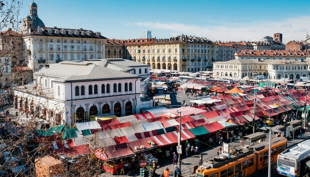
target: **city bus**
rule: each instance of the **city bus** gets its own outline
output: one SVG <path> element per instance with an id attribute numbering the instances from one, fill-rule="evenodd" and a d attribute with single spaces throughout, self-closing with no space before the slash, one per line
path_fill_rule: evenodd
<path id="1" fill-rule="evenodd" d="M 244 137 L 244 139 L 249 139 L 250 141 L 249 145 L 242 145 L 242 146 L 237 143 L 231 144 L 229 145 L 234 152 L 235 153 L 229 154 L 229 158 L 222 158 L 224 153 L 219 158 L 215 158 L 209 159 L 196 169 L 196 177 L 244 177 L 253 174 L 259 170 L 263 169 L 268 167 L 268 158 L 269 144 L 269 140 L 266 140 L 266 133 L 258 132 Z M 287 145 L 287 139 L 284 137 L 276 137 L 272 139 L 271 163 L 276 163 L 277 158 L 278 154 L 282 153 L 286 149 Z"/>
<path id="2" fill-rule="evenodd" d="M 282 175 L 285 176 L 293 177 L 298 176 L 302 176 L 309 173 L 310 157 L 310 140 L 306 140 L 289 149 L 286 150 L 279 155 L 277 161 L 277 172 Z"/>

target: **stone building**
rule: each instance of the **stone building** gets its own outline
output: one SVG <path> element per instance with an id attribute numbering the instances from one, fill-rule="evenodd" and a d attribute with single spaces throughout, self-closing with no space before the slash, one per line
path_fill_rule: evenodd
<path id="1" fill-rule="evenodd" d="M 124 58 L 125 51 L 125 47 L 123 43 L 123 40 L 111 39 L 107 39 L 105 43 L 105 58 Z"/>
<path id="2" fill-rule="evenodd" d="M 240 51 L 235 53 L 235 58 L 238 59 L 252 59 L 271 60 L 285 60 L 283 59 L 290 60 L 297 60 L 301 61 L 306 60 L 309 54 L 309 52 L 299 51 L 295 51 L 277 50 L 242 50 Z"/>
<path id="3" fill-rule="evenodd" d="M 129 115 L 140 112 L 140 107 L 152 107 L 152 101 L 140 101 L 140 83 L 141 77 L 137 75 L 109 68 L 105 66 L 108 61 L 104 60 L 73 62 L 75 61 L 66 61 L 56 64 L 47 65 L 39 71 L 34 73 L 34 82 L 36 83 L 18 87 L 14 89 L 14 106 L 21 111 L 46 119 L 54 124 L 73 124 L 82 121 L 89 121 L 91 115 L 107 113 L 119 116 Z"/>
<path id="4" fill-rule="evenodd" d="M 29 68 L 35 71 L 43 67 L 48 64 L 62 62 L 60 61 L 75 60 L 98 59 L 105 58 L 105 46 L 106 38 L 102 36 L 100 32 L 94 32 L 90 30 L 79 28 L 81 29 L 74 29 L 54 27 L 45 27 L 44 23 L 38 16 L 38 5 L 34 2 L 30 4 L 30 14 L 25 18 L 23 22 L 22 34 L 24 52 Z"/>
<path id="5" fill-rule="evenodd" d="M 148 39 L 139 39 L 125 40 L 124 43 L 126 50 L 125 57 L 132 60 L 147 64 L 153 69 L 162 69 L 179 71 L 190 72 L 204 71 L 212 67 L 212 63 L 216 60 L 216 44 L 209 40 L 205 38 L 194 37 L 192 36 L 181 35 L 181 36 L 174 37 L 167 39 L 156 39 L 152 38 Z"/>
<path id="6" fill-rule="evenodd" d="M 230 42 L 223 43 L 221 42 L 216 42 L 217 45 L 216 50 L 216 61 L 225 61 L 234 59 L 234 55 L 238 48 L 237 47 L 234 43 Z"/>

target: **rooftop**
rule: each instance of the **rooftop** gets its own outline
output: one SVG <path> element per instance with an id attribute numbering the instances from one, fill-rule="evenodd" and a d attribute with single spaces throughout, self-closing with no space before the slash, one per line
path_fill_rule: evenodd
<path id="1" fill-rule="evenodd" d="M 262 56 L 269 57 L 273 56 L 282 57 L 305 57 L 309 55 L 309 52 L 298 51 L 276 50 L 242 50 L 236 53 L 237 56 L 247 56 L 251 57 L 256 56 Z"/>
<path id="2" fill-rule="evenodd" d="M 34 75 L 38 76 L 42 75 L 47 76 L 54 77 L 57 79 L 54 81 L 63 82 L 81 81 L 90 80 L 107 80 L 120 79 L 139 78 L 139 76 L 132 74 L 115 70 L 116 69 L 111 69 L 104 66 L 102 65 L 106 62 L 103 58 L 103 60 L 89 61 L 83 61 L 77 62 L 71 61 L 67 61 L 55 64 L 50 64 L 48 68 L 43 68 L 37 72 L 34 73 Z"/>

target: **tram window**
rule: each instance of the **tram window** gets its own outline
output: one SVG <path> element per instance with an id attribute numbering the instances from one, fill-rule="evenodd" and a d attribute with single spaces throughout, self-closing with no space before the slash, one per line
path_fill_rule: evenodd
<path id="1" fill-rule="evenodd" d="M 248 161 L 247 160 L 243 162 L 242 163 L 242 168 L 243 170 L 247 168 L 248 166 Z"/>
<path id="2" fill-rule="evenodd" d="M 276 149 L 273 149 L 272 154 L 273 157 L 275 155 L 278 154 L 278 148 L 274 148 Z"/>
<path id="3" fill-rule="evenodd" d="M 213 174 L 210 174 L 210 177 L 213 177 Z"/>
<path id="4" fill-rule="evenodd" d="M 268 159 L 268 152 L 265 152 L 264 155 L 264 160 L 267 159 Z"/>
<path id="5" fill-rule="evenodd" d="M 279 152 L 280 154 L 283 150 L 282 146 L 279 146 Z"/>
<path id="6" fill-rule="evenodd" d="M 227 177 L 227 169 L 222 171 L 221 172 L 221 177 Z"/>
<path id="7" fill-rule="evenodd" d="M 263 159 L 263 154 L 260 154 L 260 161 L 264 160 Z"/>
<path id="8" fill-rule="evenodd" d="M 253 166 L 254 162 L 254 158 L 252 158 L 248 160 L 248 165 L 249 167 Z"/>
<path id="9" fill-rule="evenodd" d="M 234 167 L 230 167 L 229 169 L 228 167 L 228 176 L 230 176 L 234 174 Z"/>
<path id="10" fill-rule="evenodd" d="M 237 173 L 241 171 L 241 163 L 240 163 L 236 165 L 235 168 L 235 173 Z"/>
<path id="11" fill-rule="evenodd" d="M 216 173 L 215 172 L 214 177 L 218 177 L 218 173 Z"/>

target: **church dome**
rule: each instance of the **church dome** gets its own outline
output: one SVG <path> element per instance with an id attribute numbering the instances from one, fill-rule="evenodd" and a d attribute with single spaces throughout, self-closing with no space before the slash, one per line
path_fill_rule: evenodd
<path id="1" fill-rule="evenodd" d="M 32 20 L 32 19 L 29 15 L 24 19 Z"/>
<path id="2" fill-rule="evenodd" d="M 41 27 L 45 27 L 45 25 L 42 20 L 38 17 L 36 16 L 32 16 L 33 24 L 32 23 L 33 29 L 36 29 L 39 25 Z"/>
<path id="3" fill-rule="evenodd" d="M 30 7 L 37 7 L 37 4 L 33 2 L 33 3 L 30 4 Z"/>

